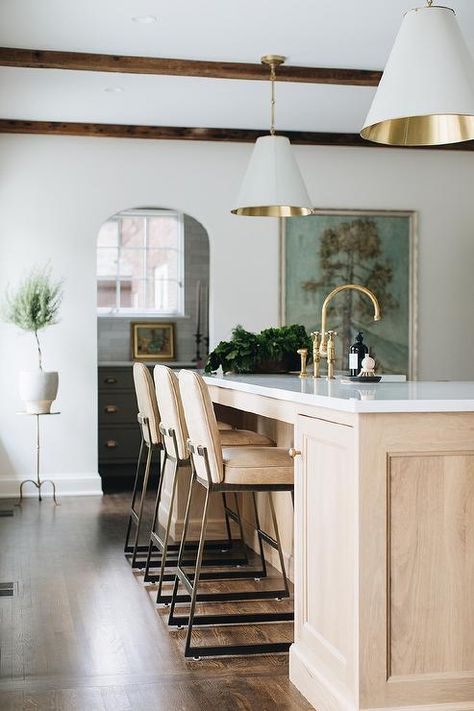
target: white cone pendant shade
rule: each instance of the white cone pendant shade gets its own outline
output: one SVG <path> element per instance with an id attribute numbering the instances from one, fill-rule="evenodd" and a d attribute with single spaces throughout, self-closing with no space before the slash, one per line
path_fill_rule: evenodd
<path id="1" fill-rule="evenodd" d="M 441 145 L 474 139 L 474 64 L 457 22 L 454 10 L 438 6 L 428 6 L 412 10 L 406 14 L 394 45 L 370 110 L 361 133 L 362 138 L 383 144 L 405 146 Z"/>
<path id="2" fill-rule="evenodd" d="M 230 212 L 238 215 L 284 217 L 309 215 L 312 211 L 311 203 L 289 141 L 285 136 L 267 135 L 257 139 L 241 188 L 238 199 L 238 206 Z"/>

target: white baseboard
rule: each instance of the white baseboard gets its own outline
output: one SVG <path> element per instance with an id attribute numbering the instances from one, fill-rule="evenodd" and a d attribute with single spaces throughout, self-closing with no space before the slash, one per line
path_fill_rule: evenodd
<path id="1" fill-rule="evenodd" d="M 47 479 L 51 478 L 56 485 L 57 496 L 77 496 L 102 495 L 102 484 L 101 479 L 98 473 L 90 474 L 76 474 L 71 476 L 59 475 L 51 475 L 43 474 L 42 478 Z M 20 483 L 22 479 L 14 477 L 4 477 L 0 475 L 0 499 L 18 498 Z M 32 484 L 25 484 L 23 488 L 23 498 L 38 497 L 37 487 Z M 44 498 L 52 496 L 52 488 L 49 484 L 42 487 L 41 493 Z M 30 479 L 35 480 L 35 475 L 25 475 L 24 479 Z"/>
<path id="2" fill-rule="evenodd" d="M 331 684 L 322 674 L 320 669 L 311 664 L 305 656 L 303 647 L 297 642 L 291 645 L 289 656 L 289 677 L 291 682 L 299 691 L 312 705 L 315 709 L 335 711 L 355 711 L 359 707 L 345 697 L 342 690 Z"/>

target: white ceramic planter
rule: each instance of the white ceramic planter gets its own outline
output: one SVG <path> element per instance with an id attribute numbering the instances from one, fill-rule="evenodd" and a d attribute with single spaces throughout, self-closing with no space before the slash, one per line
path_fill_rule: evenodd
<path id="1" fill-rule="evenodd" d="M 58 372 L 45 372 L 38 369 L 34 371 L 21 371 L 19 374 L 19 391 L 21 399 L 24 401 L 26 413 L 39 414 L 50 413 L 52 402 L 56 399 L 58 390 Z"/>

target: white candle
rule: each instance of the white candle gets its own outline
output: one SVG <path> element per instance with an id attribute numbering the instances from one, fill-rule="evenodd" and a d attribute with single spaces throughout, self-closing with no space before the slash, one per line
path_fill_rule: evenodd
<path id="1" fill-rule="evenodd" d="M 201 282 L 202 281 L 198 280 L 196 286 L 196 333 L 200 333 L 201 313 Z"/>
<path id="2" fill-rule="evenodd" d="M 209 288 L 207 284 L 204 283 L 202 293 L 203 291 L 203 300 L 202 298 L 203 304 L 202 308 L 203 314 L 203 336 L 204 338 L 208 337 L 209 333 L 208 334 L 209 328 Z"/>

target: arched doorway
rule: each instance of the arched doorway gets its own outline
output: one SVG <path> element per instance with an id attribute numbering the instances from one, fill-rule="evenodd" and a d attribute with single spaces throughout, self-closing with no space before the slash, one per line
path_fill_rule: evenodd
<path id="1" fill-rule="evenodd" d="M 209 339 L 209 239 L 205 228 L 192 217 L 175 209 L 142 207 L 122 211 L 110 217 L 99 230 L 97 242 L 97 315 L 99 432 L 98 437 L 99 470 L 104 490 L 125 490 L 132 484 L 139 442 L 132 374 L 133 360 L 141 360 L 151 366 L 156 362 L 164 362 L 172 367 L 200 367 L 207 354 Z"/>

